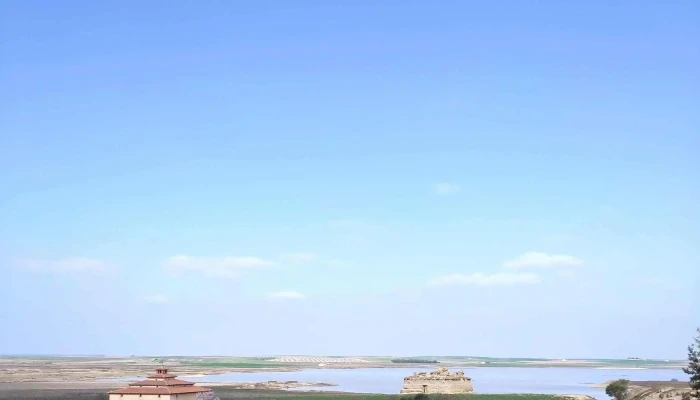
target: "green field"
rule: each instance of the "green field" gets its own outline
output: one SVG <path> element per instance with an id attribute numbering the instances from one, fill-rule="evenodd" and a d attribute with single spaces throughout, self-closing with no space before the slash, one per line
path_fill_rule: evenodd
<path id="1" fill-rule="evenodd" d="M 681 361 L 651 360 L 601 359 L 580 360 L 580 363 L 563 363 L 556 359 L 534 358 L 501 358 L 457 356 L 437 356 L 387 357 L 359 356 L 373 364 L 399 364 L 408 362 L 420 364 L 419 360 L 442 363 L 447 366 L 464 367 L 554 367 L 579 368 L 613 367 L 668 368 L 677 367 L 685 363 Z M 278 368 L 300 366 L 308 366 L 314 363 L 298 363 L 292 362 L 280 363 L 272 361 L 275 357 L 218 357 L 196 358 L 171 358 L 171 360 L 177 360 L 180 364 L 185 365 L 219 368 Z"/>
<path id="2" fill-rule="evenodd" d="M 179 362 L 182 365 L 209 368 L 276 368 L 289 367 L 290 364 L 279 363 L 268 361 L 273 358 L 253 357 L 232 357 L 226 358 L 222 357 L 222 358 L 187 359 L 187 358 L 180 359 Z"/>
<path id="3" fill-rule="evenodd" d="M 614 368 L 680 368 L 688 363 L 684 360 L 582 359 L 565 361 L 558 359 L 534 358 L 503 358 L 472 356 L 435 356 L 418 355 L 397 357 L 385 356 L 356 356 L 367 361 L 367 366 L 386 364 L 393 365 L 406 363 L 397 360 L 412 360 L 414 364 L 422 364 L 417 360 L 437 361 L 445 366 L 468 368 L 475 367 L 532 367 L 599 368 L 603 367 Z M 293 368 L 314 368 L 316 363 L 312 362 L 276 362 L 274 356 L 256 357 L 214 356 L 197 357 L 187 356 L 160 356 L 114 357 L 82 356 L 77 357 L 59 356 L 8 356 L 2 358 L 9 362 L 23 362 L 40 364 L 99 363 L 120 362 L 136 364 L 140 363 L 161 361 L 173 367 L 179 365 L 208 368 L 235 369 L 270 368 L 284 369 Z M 325 356 L 331 358 L 342 358 L 342 356 Z"/>
<path id="4" fill-rule="evenodd" d="M 263 363 L 241 362 L 226 362 L 215 361 L 211 362 L 184 362 L 180 365 L 195 366 L 209 368 L 276 368 L 289 367 L 291 364 L 273 363 Z"/>
<path id="5" fill-rule="evenodd" d="M 537 368 L 546 367 L 587 368 L 660 368 L 680 368 L 688 363 L 684 360 L 616 359 L 572 359 L 567 362 L 555 359 L 537 358 L 503 358 L 468 356 L 444 356 L 440 357 L 422 356 L 416 356 L 410 358 L 433 359 L 448 365 L 470 367 L 533 367 Z"/>

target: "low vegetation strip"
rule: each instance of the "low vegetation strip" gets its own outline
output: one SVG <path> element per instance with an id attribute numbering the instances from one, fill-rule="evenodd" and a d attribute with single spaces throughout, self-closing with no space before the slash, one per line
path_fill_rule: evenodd
<path id="1" fill-rule="evenodd" d="M 315 393 L 302 393 L 284 392 L 284 394 L 272 394 L 267 396 L 255 398 L 290 400 L 338 400 L 342 399 L 359 400 L 572 400 L 569 398 L 552 395 L 526 394 L 467 394 L 455 395 L 441 394 L 419 395 L 393 395 L 371 394 Z M 238 399 L 246 397 L 227 397 L 228 393 L 217 393 L 221 400 Z"/>
<path id="2" fill-rule="evenodd" d="M 572 400 L 569 398 L 560 396 L 539 394 L 476 394 L 454 395 L 396 395 L 314 392 L 304 392 L 269 390 L 251 390 L 217 387 L 213 389 L 220 400 L 258 399 L 263 400 L 339 400 L 343 399 L 358 400 Z M 0 385 L 0 400 L 109 400 L 105 390 L 90 389 L 60 390 L 35 390 L 31 389 L 17 390 L 3 390 Z"/>
<path id="3" fill-rule="evenodd" d="M 402 359 L 392 359 L 391 362 L 394 363 L 407 363 L 426 364 L 435 364 L 439 362 L 437 360 L 425 359 L 400 358 Z"/>
<path id="4" fill-rule="evenodd" d="M 210 368 L 276 368 L 287 367 L 288 365 L 277 363 L 259 363 L 237 362 L 199 362 L 195 363 L 191 363 L 185 364 L 191 366 L 196 366 Z"/>
<path id="5" fill-rule="evenodd" d="M 299 356 L 278 356 L 272 360 L 276 362 L 295 363 L 339 363 L 354 364 L 367 363 L 368 361 L 364 359 L 356 357 L 332 356 L 319 357 Z"/>
<path id="6" fill-rule="evenodd" d="M 686 389 L 690 388 L 690 383 L 687 381 L 683 381 L 674 380 L 670 381 L 631 381 L 629 385 L 634 386 L 649 388 L 654 388 L 665 387 L 681 389 Z"/>
<path id="7" fill-rule="evenodd" d="M 200 359 L 181 360 L 179 365 L 192 367 L 211 368 L 277 368 L 284 367 L 287 365 L 276 362 L 269 358 L 266 359 L 262 358 L 248 358 L 236 357 L 234 358 L 222 358 Z"/>

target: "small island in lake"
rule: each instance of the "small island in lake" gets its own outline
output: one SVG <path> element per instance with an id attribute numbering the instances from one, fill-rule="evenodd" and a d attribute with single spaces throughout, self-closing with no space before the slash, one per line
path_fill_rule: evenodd
<path id="1" fill-rule="evenodd" d="M 452 394 L 473 393 L 473 386 L 471 382 L 471 378 L 464 376 L 464 373 L 460 371 L 456 372 L 451 372 L 446 368 L 442 367 L 433 372 L 413 373 L 413 375 L 404 378 L 404 384 L 400 394 L 431 394 L 435 393 L 446 394 Z"/>

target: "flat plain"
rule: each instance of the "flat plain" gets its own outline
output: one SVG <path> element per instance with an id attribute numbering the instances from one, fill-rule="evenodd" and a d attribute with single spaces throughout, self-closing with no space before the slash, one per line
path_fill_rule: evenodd
<path id="1" fill-rule="evenodd" d="M 686 364 L 682 361 L 662 360 L 586 360 L 530 359 L 474 357 L 440 357 L 422 356 L 397 358 L 389 356 L 378 357 L 368 356 L 347 357 L 343 356 L 279 356 L 257 357 L 180 357 L 164 356 L 136 357 L 84 356 L 67 357 L 33 356 L 0 356 L 0 383 L 27 382 L 59 382 L 68 383 L 91 382 L 148 375 L 157 366 L 163 363 L 171 368 L 181 377 L 217 374 L 232 372 L 290 371 L 314 368 L 332 368 L 336 369 L 357 368 L 367 368 L 418 367 L 435 368 L 435 363 L 399 363 L 391 361 L 414 360 L 438 361 L 440 366 L 461 368 L 484 367 L 506 367 L 627 368 L 631 369 L 668 368 L 678 369 Z"/>

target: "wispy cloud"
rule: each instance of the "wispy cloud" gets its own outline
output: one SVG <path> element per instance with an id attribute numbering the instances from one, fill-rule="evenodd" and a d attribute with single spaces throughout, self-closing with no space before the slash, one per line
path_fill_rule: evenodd
<path id="1" fill-rule="evenodd" d="M 497 273 L 491 274 L 474 273 L 470 274 L 453 274 L 441 276 L 432 279 L 428 284 L 432 286 L 459 285 L 494 286 L 506 286 L 519 285 L 536 284 L 540 282 L 539 276 L 529 273 Z"/>
<path id="2" fill-rule="evenodd" d="M 143 301 L 150 303 L 163 304 L 168 303 L 171 301 L 170 300 L 167 296 L 163 295 L 149 295 L 151 296 L 147 296 L 143 297 Z"/>
<path id="3" fill-rule="evenodd" d="M 273 292 L 269 294 L 269 298 L 272 299 L 281 299 L 292 300 L 301 299 L 306 297 L 305 295 L 296 291 L 280 291 L 278 292 Z"/>
<path id="4" fill-rule="evenodd" d="M 540 252 L 529 252 L 521 255 L 514 259 L 504 262 L 503 266 L 506 268 L 520 269 L 531 268 L 549 268 L 567 266 L 575 266 L 583 264 L 583 260 L 570 255 L 556 254 L 551 254 Z"/>
<path id="5" fill-rule="evenodd" d="M 300 252 L 298 253 L 289 253 L 283 254 L 280 258 L 284 261 L 292 263 L 308 263 L 313 261 L 317 259 L 318 255 L 308 252 Z"/>
<path id="6" fill-rule="evenodd" d="M 448 195 L 456 193 L 460 190 L 460 186 L 458 184 L 443 182 L 441 183 L 437 183 L 434 187 L 436 194 L 441 195 Z"/>
<path id="7" fill-rule="evenodd" d="M 87 258 L 73 257 L 75 258 L 47 259 L 20 259 L 16 261 L 16 265 L 22 268 L 29 270 L 43 272 L 52 272 L 56 273 L 77 272 L 103 271 L 110 268 L 110 264 L 105 261 Z"/>
<path id="8" fill-rule="evenodd" d="M 218 277 L 233 278 L 238 276 L 242 271 L 259 269 L 275 265 L 270 261 L 255 257 L 196 257 L 183 255 L 179 255 L 168 258 L 162 262 L 163 267 L 170 271 L 178 273 L 189 272 L 199 273 L 205 276 L 212 277 Z"/>

